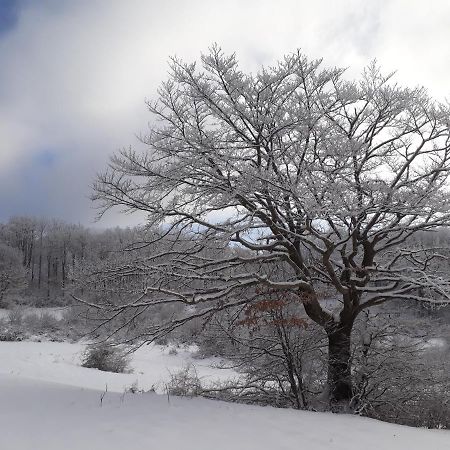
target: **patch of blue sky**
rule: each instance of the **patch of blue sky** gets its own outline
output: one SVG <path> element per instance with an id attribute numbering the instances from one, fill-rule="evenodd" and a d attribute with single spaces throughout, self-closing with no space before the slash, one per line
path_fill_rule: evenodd
<path id="1" fill-rule="evenodd" d="M 0 0 L 0 36 L 7 33 L 14 28 L 17 23 L 19 14 L 19 0 Z"/>
<path id="2" fill-rule="evenodd" d="M 42 150 L 34 154 L 33 158 L 33 162 L 37 165 L 43 167 L 52 167 L 55 163 L 57 159 L 57 155 L 55 151 L 49 150 Z"/>

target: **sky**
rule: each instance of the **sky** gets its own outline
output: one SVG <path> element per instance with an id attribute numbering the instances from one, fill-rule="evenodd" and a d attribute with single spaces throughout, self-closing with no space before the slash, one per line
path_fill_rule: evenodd
<path id="1" fill-rule="evenodd" d="M 215 42 L 227 53 L 235 52 L 244 70 L 257 71 L 260 66 L 273 64 L 285 54 L 299 49 L 311 58 L 323 58 L 326 65 L 347 67 L 348 76 L 356 77 L 374 58 L 386 72 L 395 71 L 398 83 L 409 86 L 424 85 L 440 102 L 450 98 L 450 1 L 444 0 L 266 0 L 0 0 L 0 223 L 15 215 L 44 216 L 95 227 L 122 226 L 142 223 L 146 217 L 110 213 L 99 222 L 94 222 L 96 211 L 89 197 L 96 174 L 106 168 L 109 156 L 119 149 L 131 146 L 144 151 L 136 136 L 147 131 L 152 118 L 145 105 L 145 99 L 156 99 L 157 87 L 167 78 L 168 58 L 175 55 L 193 62 Z"/>

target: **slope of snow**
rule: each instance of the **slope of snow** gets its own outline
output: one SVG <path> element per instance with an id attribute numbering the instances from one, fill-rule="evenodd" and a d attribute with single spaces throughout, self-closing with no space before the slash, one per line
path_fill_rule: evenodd
<path id="1" fill-rule="evenodd" d="M 217 360 L 195 360 L 189 349 L 170 355 L 167 348 L 156 346 L 143 347 L 133 357 L 134 374 L 113 374 L 78 366 L 84 345 L 80 344 L 41 342 L 0 342 L 0 450 L 213 450 L 285 450 L 290 449 L 325 450 L 448 450 L 450 446 L 450 432 L 409 428 L 354 416 L 317 413 L 224 403 L 197 398 L 193 399 L 170 397 L 153 393 L 138 394 L 124 393 L 124 389 L 137 381 L 140 388 L 149 389 L 156 386 L 162 393 L 165 379 L 188 363 L 194 363 L 200 376 L 206 381 L 230 377 L 237 374 L 208 366 Z"/>
<path id="2" fill-rule="evenodd" d="M 131 394 L 107 393 L 100 406 L 101 391 L 97 391 L 0 374 L 0 449 L 5 450 L 209 450 L 280 450 L 297 449 L 320 450 L 330 449 L 341 450 L 448 450 L 450 442 L 450 433 L 446 431 L 431 431 L 394 425 L 357 417 L 231 404 L 203 399 L 169 398 L 155 394 Z"/>
<path id="3" fill-rule="evenodd" d="M 84 368 L 80 366 L 82 354 L 86 346 L 80 343 L 42 342 L 35 342 L 24 341 L 20 342 L 0 342 L 0 373 L 48 381 L 75 386 L 101 390 L 107 385 L 109 391 L 122 393 L 127 387 L 136 384 L 140 389 L 147 390 L 154 389 L 159 392 L 163 392 L 165 383 L 171 375 L 191 365 L 195 370 L 204 384 L 213 381 L 236 377 L 236 373 L 230 370 L 216 368 L 221 361 L 215 358 L 195 359 L 193 351 L 189 349 L 178 349 L 176 354 L 170 354 L 170 348 L 156 345 L 143 346 L 132 355 L 131 366 L 133 373 L 119 374 Z"/>

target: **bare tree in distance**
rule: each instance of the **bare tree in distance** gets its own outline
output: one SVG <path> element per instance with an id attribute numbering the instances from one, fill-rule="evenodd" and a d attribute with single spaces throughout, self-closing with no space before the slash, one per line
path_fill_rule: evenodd
<path id="1" fill-rule="evenodd" d="M 2 308 L 7 306 L 4 301 L 8 294 L 22 291 L 26 286 L 26 270 L 21 263 L 21 255 L 18 250 L 0 241 L 0 307 Z"/>
<path id="2" fill-rule="evenodd" d="M 328 389 L 331 402 L 350 403 L 352 396 L 350 338 L 355 318 L 365 309 L 392 299 L 442 303 L 449 301 L 449 283 L 433 262 L 446 257 L 442 248 L 416 246 L 408 240 L 414 233 L 439 229 L 449 225 L 450 106 L 432 100 L 424 88 L 404 88 L 394 83 L 392 75 L 384 76 L 375 63 L 369 66 L 357 81 L 347 81 L 341 68 L 325 68 L 320 60 L 310 60 L 299 52 L 285 56 L 280 62 L 253 75 L 240 71 L 235 55 L 227 56 L 216 45 L 201 57 L 201 64 L 187 63 L 175 58 L 171 59 L 169 78 L 159 89 L 159 99 L 147 106 L 158 122 L 142 140 L 148 147 L 147 151 L 124 150 L 112 157 L 109 170 L 98 177 L 93 197 L 103 212 L 117 205 L 127 211 L 146 211 L 149 226 L 161 226 L 166 236 L 175 236 L 173 248 L 149 256 L 139 267 L 148 274 L 139 294 L 123 304 L 92 305 L 107 310 L 113 315 L 173 303 L 188 306 L 162 324 L 149 328 L 145 339 L 152 340 L 198 316 L 207 316 L 224 309 L 252 302 L 255 287 L 287 291 L 297 295 L 310 319 L 321 326 L 328 336 Z M 179 243 L 187 230 L 196 237 L 185 245 Z M 323 298 L 323 292 L 335 299 L 332 311 Z M 284 267 L 283 271 L 270 270 L 274 262 Z M 125 277 L 129 265 L 117 271 Z M 169 277 L 180 281 L 170 284 Z M 222 251 L 205 251 L 211 247 Z"/>

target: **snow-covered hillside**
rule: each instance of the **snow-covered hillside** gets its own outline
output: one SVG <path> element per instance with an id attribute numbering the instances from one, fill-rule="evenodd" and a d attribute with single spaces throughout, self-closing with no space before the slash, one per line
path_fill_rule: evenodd
<path id="1" fill-rule="evenodd" d="M 228 450 L 232 449 L 253 450 L 323 449 L 350 450 L 409 450 L 420 449 L 447 450 L 450 442 L 450 433 L 446 431 L 432 431 L 398 426 L 352 416 L 345 416 L 239 405 L 201 399 L 171 398 L 155 394 L 131 394 L 107 393 L 100 407 L 101 391 L 92 390 L 5 375 L 0 375 L 0 420 L 1 426 L 0 445 L 1 450 L 179 450 Z"/>
<path id="2" fill-rule="evenodd" d="M 123 393 L 124 387 L 131 384 L 137 379 L 140 386 L 146 388 L 163 381 L 169 374 L 189 362 L 195 362 L 200 376 L 210 380 L 233 375 L 205 365 L 214 361 L 194 360 L 188 351 L 181 351 L 174 355 L 159 347 L 145 347 L 133 358 L 134 374 L 113 374 L 78 367 L 81 344 L 36 343 L 26 342 L 10 343 L 0 342 L 0 425 L 0 450 L 7 450 L 205 450 L 268 450 L 297 449 L 320 450 L 328 449 L 363 450 L 447 450 L 450 446 L 450 432 L 410 428 L 348 415 L 337 415 L 232 404 L 196 398 L 192 399 L 171 397 L 154 393 L 137 394 Z M 103 392 L 107 383 L 108 393 Z"/>
<path id="3" fill-rule="evenodd" d="M 192 349 L 184 348 L 165 347 L 156 345 L 149 345 L 139 348 L 132 356 L 131 365 L 132 373 L 112 373 L 81 367 L 81 360 L 85 345 L 80 343 L 56 342 L 35 342 L 24 341 L 20 342 L 0 342 L 0 373 L 53 382 L 92 389 L 104 390 L 107 384 L 108 391 L 122 393 L 126 389 L 134 385 L 143 390 L 153 389 L 159 392 L 164 392 L 165 384 L 170 377 L 174 374 L 191 366 L 205 385 L 212 382 L 236 377 L 236 373 L 228 369 L 219 368 L 221 361 L 215 358 L 199 359 L 195 357 L 195 353 Z"/>

